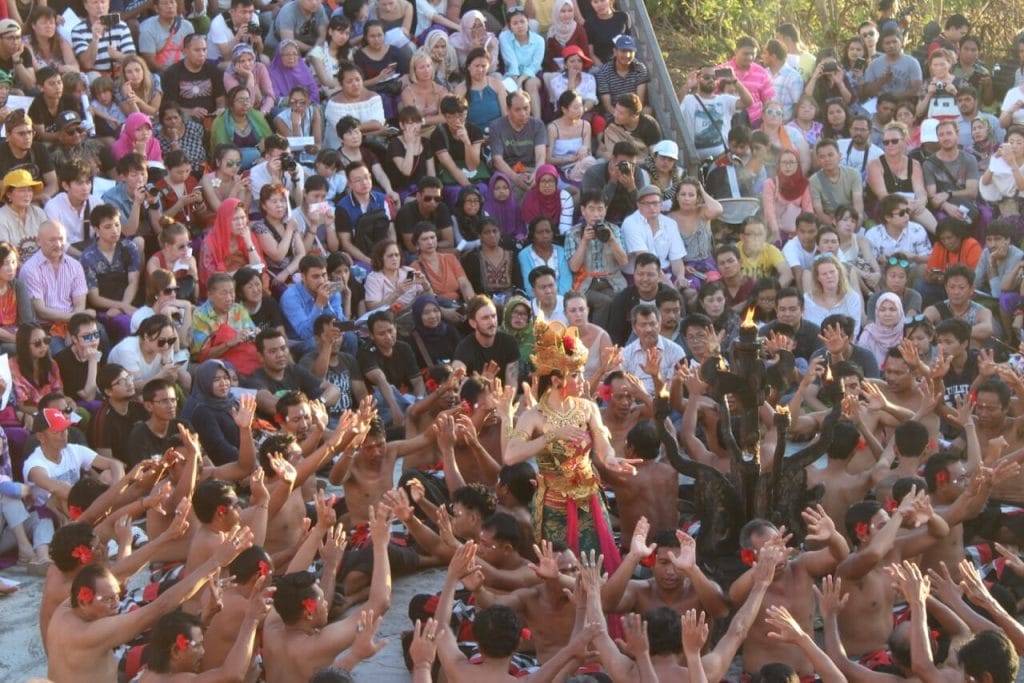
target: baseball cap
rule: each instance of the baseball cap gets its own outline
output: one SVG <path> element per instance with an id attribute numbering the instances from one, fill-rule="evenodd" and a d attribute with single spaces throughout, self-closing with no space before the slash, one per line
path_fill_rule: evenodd
<path id="1" fill-rule="evenodd" d="M 651 152 L 660 156 L 670 158 L 677 161 L 679 157 L 679 149 L 677 143 L 671 140 L 666 139 L 658 142 L 651 148 Z"/>
<path id="2" fill-rule="evenodd" d="M 920 127 L 920 141 L 923 143 L 934 143 L 938 142 L 937 131 L 937 127 L 939 123 L 938 119 L 931 118 L 923 120 Z"/>
<path id="3" fill-rule="evenodd" d="M 8 72 L 4 70 L 0 69 L 0 84 L 13 85 L 14 80 L 12 75 Z"/>
<path id="4" fill-rule="evenodd" d="M 5 19 L 0 22 L 0 36 L 15 32 L 21 33 L 21 27 L 19 23 L 12 19 Z"/>
<path id="5" fill-rule="evenodd" d="M 637 47 L 635 40 L 632 36 L 626 35 L 618 35 L 614 40 L 614 49 L 636 51 Z"/>
<path id="6" fill-rule="evenodd" d="M 57 125 L 59 129 L 63 129 L 73 125 L 81 124 L 81 118 L 75 111 L 67 110 L 59 113 L 57 117 Z"/>
<path id="7" fill-rule="evenodd" d="M 655 185 L 649 184 L 645 186 L 638 192 L 637 197 L 638 200 L 642 198 L 652 194 L 657 195 L 661 198 L 662 190 Z"/>
<path id="8" fill-rule="evenodd" d="M 48 430 L 58 432 L 66 430 L 74 424 L 61 410 L 54 408 L 46 408 L 35 415 L 32 427 L 32 432 L 37 433 Z"/>

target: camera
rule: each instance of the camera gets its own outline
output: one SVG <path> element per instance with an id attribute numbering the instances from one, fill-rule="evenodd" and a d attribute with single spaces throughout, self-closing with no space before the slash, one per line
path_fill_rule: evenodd
<path id="1" fill-rule="evenodd" d="M 617 170 L 621 173 L 628 174 L 632 172 L 632 165 L 627 161 L 619 161 L 616 166 Z"/>
<path id="2" fill-rule="evenodd" d="M 945 92 L 946 86 L 947 85 L 943 82 L 939 82 L 935 84 L 936 93 L 938 93 Z"/>
<path id="3" fill-rule="evenodd" d="M 866 68 L 867 64 L 867 60 L 864 58 L 859 58 L 853 63 L 852 68 L 858 70 L 862 70 Z"/>
<path id="4" fill-rule="evenodd" d="M 595 233 L 597 239 L 603 243 L 606 243 L 611 239 L 612 235 L 611 229 L 606 224 L 602 223 L 594 227 Z"/>
<path id="5" fill-rule="evenodd" d="M 144 188 L 147 194 L 154 198 L 159 197 L 161 192 L 154 183 L 149 182 L 145 184 Z"/>
<path id="6" fill-rule="evenodd" d="M 734 75 L 732 69 L 729 67 L 725 67 L 721 68 L 716 68 L 714 72 L 714 77 L 716 80 L 727 79 L 733 79 Z"/>
<path id="7" fill-rule="evenodd" d="M 822 73 L 834 73 L 838 71 L 838 65 L 835 61 L 830 61 L 822 65 Z"/>
<path id="8" fill-rule="evenodd" d="M 119 12 L 110 14 L 101 15 L 100 21 L 107 29 L 112 29 L 120 23 L 121 19 Z"/>
<path id="9" fill-rule="evenodd" d="M 289 173 L 296 170 L 298 164 L 294 157 L 290 154 L 285 154 L 280 157 L 281 170 L 285 173 Z"/>

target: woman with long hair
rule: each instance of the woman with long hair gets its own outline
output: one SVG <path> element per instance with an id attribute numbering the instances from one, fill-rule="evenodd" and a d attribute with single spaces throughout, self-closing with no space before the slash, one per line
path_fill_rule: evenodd
<path id="1" fill-rule="evenodd" d="M 185 225 L 165 218 L 167 222 L 163 223 L 158 240 L 161 248 L 148 259 L 146 266 L 147 279 L 155 270 L 164 270 L 172 272 L 175 277 L 178 297 L 196 303 L 198 299 L 197 285 L 198 279 L 198 267 L 192 251 L 188 230 Z"/>
<path id="2" fill-rule="evenodd" d="M 272 131 L 263 114 L 253 108 L 253 100 L 249 90 L 240 84 L 227 93 L 227 108 L 213 120 L 211 128 L 211 146 L 215 147 L 222 144 L 232 144 L 240 151 L 242 159 L 241 171 L 249 170 L 261 157 L 262 141 L 271 135 Z"/>
<path id="3" fill-rule="evenodd" d="M 529 95 L 531 114 L 539 119 L 541 115 L 540 77 L 545 51 L 545 41 L 541 36 L 531 30 L 525 9 L 515 7 L 507 11 L 507 26 L 499 35 L 500 52 L 505 69 L 505 78 L 513 81 L 519 89 Z"/>
<path id="4" fill-rule="evenodd" d="M 811 286 L 809 290 L 804 292 L 804 319 L 819 325 L 829 315 L 842 314 L 853 318 L 855 327 L 854 338 L 858 335 L 862 325 L 864 304 L 859 292 L 851 290 L 843 264 L 834 256 L 827 254 L 816 257 L 810 269 Z"/>
<path id="5" fill-rule="evenodd" d="M 120 365 L 132 375 L 138 387 L 143 387 L 145 383 L 158 377 L 180 385 L 186 392 L 191 386 L 192 378 L 184 364 L 177 364 L 176 355 L 180 342 L 171 318 L 158 314 L 149 317 L 141 322 L 135 335 L 126 337 L 111 349 L 107 362 Z"/>
<path id="6" fill-rule="evenodd" d="M 457 86 L 456 93 L 464 97 L 468 104 L 467 120 L 486 131 L 499 118 L 507 114 L 506 90 L 501 78 L 490 73 L 490 68 L 493 63 L 488 53 L 481 48 L 470 51 L 465 64 L 466 79 Z"/>
<path id="7" fill-rule="evenodd" d="M 342 118 L 349 116 L 357 120 L 362 133 L 367 135 L 379 133 L 383 129 L 386 118 L 384 101 L 382 97 L 364 86 L 362 75 L 358 67 L 350 62 L 342 62 L 339 67 L 339 76 L 342 88 L 331 97 L 324 107 L 325 128 L 324 145 L 329 148 L 337 148 L 339 144 L 336 125 Z"/>
<path id="8" fill-rule="evenodd" d="M 897 121 L 891 121 L 883 127 L 883 155 L 869 162 L 867 168 L 867 183 L 875 198 L 879 200 L 890 194 L 897 193 L 907 196 L 912 220 L 922 225 L 930 232 L 934 232 L 937 220 L 927 207 L 927 197 L 922 166 L 907 154 L 905 146 L 909 133 L 905 125 Z"/>
<path id="9" fill-rule="evenodd" d="M 299 264 L 306 251 L 296 218 L 289 215 L 288 191 L 283 185 L 269 184 L 261 188 L 259 199 L 260 212 L 263 218 L 253 223 L 251 229 L 259 243 L 269 273 L 272 277 L 275 289 L 283 290 L 290 282 L 299 269 Z"/>
<path id="10" fill-rule="evenodd" d="M 79 71 L 79 66 L 71 45 L 57 30 L 57 13 L 53 8 L 42 4 L 36 6 L 31 12 L 25 24 L 27 28 L 25 32 L 28 38 L 27 44 L 34 61 L 34 69 L 37 71 L 45 66 L 53 67 L 61 74 Z"/>
<path id="11" fill-rule="evenodd" d="M 721 350 L 727 354 L 739 336 L 740 320 L 738 313 L 732 307 L 728 305 L 729 293 L 725 284 L 721 279 L 716 279 L 704 283 L 698 291 L 697 298 L 697 304 L 698 312 L 703 313 L 712 321 L 715 330 L 721 337 Z"/>
<path id="12" fill-rule="evenodd" d="M 193 310 L 191 302 L 180 298 L 178 284 L 174 274 L 168 270 L 158 269 L 147 275 L 146 286 L 145 305 L 137 309 L 131 317 L 130 326 L 132 333 L 136 333 L 143 321 L 154 315 L 164 315 L 176 322 L 179 341 L 182 348 L 187 348 L 191 341 Z"/>
<path id="13" fill-rule="evenodd" d="M 809 183 L 800 166 L 797 154 L 792 149 L 785 149 L 779 153 L 776 176 L 766 179 L 763 193 L 764 215 L 770 231 L 769 241 L 778 245 L 786 242 L 794 235 L 796 228 L 796 219 L 803 212 L 814 213 L 809 188 Z"/>
<path id="14" fill-rule="evenodd" d="M 254 240 L 249 224 L 247 212 L 239 200 L 230 196 L 222 202 L 217 210 L 214 227 L 207 235 L 203 242 L 200 258 L 200 283 L 203 288 L 211 275 L 218 272 L 233 273 L 247 265 L 255 265 L 262 269 L 266 266 L 260 240 Z"/>
<path id="15" fill-rule="evenodd" d="M 152 74 L 145 60 L 136 55 L 128 55 L 124 59 L 120 78 L 117 83 L 117 100 L 126 117 L 135 112 L 140 112 L 150 117 L 156 116 L 159 111 L 163 96 L 158 75 Z"/>
<path id="16" fill-rule="evenodd" d="M 329 21 L 326 41 L 315 46 L 307 55 L 307 59 L 326 98 L 332 97 L 341 87 L 340 83 L 336 77 L 339 64 L 342 60 L 349 61 L 351 57 L 351 47 L 349 43 L 351 32 L 351 22 L 343 15 L 333 15 Z"/>
<path id="17" fill-rule="evenodd" d="M 211 211 L 216 212 L 226 200 L 233 199 L 237 202 L 244 202 L 243 207 L 247 206 L 251 199 L 251 181 L 248 174 L 242 174 L 240 170 L 241 162 L 241 151 L 232 144 L 222 144 L 214 147 L 212 170 L 204 175 L 201 180 L 201 185 L 205 202 Z"/>
<path id="18" fill-rule="evenodd" d="M 847 79 L 853 84 L 855 96 L 862 81 L 869 60 L 865 57 L 866 47 L 862 38 L 858 35 L 849 38 L 845 41 L 840 61 Z"/>
<path id="19" fill-rule="evenodd" d="M 487 295 L 497 304 L 502 304 L 518 289 L 522 288 L 522 281 L 519 266 L 514 252 L 501 244 L 501 232 L 496 220 L 486 216 L 481 222 L 478 247 L 467 252 L 462 259 L 463 267 L 474 291 Z"/>
<path id="20" fill-rule="evenodd" d="M 613 46 L 615 37 L 632 33 L 632 27 L 629 15 L 625 12 L 615 8 L 614 0 L 590 0 L 589 4 L 592 10 L 592 16 L 587 16 L 584 26 L 590 47 L 590 57 L 598 67 L 613 58 Z"/>
<path id="21" fill-rule="evenodd" d="M 579 182 L 587 170 L 597 162 L 591 154 L 591 125 L 583 118 L 584 104 L 579 94 L 571 90 L 567 90 L 558 95 L 557 106 L 560 115 L 548 125 L 548 147 L 547 158 L 549 162 L 557 167 L 563 177 Z"/>
<path id="22" fill-rule="evenodd" d="M 9 242 L 0 242 L 0 344 L 11 345 L 16 343 L 16 333 L 20 324 L 35 322 L 35 315 L 27 285 L 17 276 L 19 268 L 19 257 L 17 248 Z M 14 350 L 9 349 L 8 354 Z"/>
<path id="23" fill-rule="evenodd" d="M 912 102 L 902 101 L 897 105 L 893 120 L 904 124 L 909 132 L 908 136 L 905 143 L 905 148 L 908 153 L 913 151 L 921 146 L 921 130 L 916 113 L 916 107 Z M 983 117 L 979 117 L 974 120 L 984 120 Z"/>
<path id="24" fill-rule="evenodd" d="M 388 142 L 387 155 L 391 162 L 386 170 L 392 187 L 402 199 L 415 192 L 417 180 L 425 175 L 437 177 L 433 150 L 429 141 L 423 137 L 423 116 L 415 106 L 401 107 L 398 113 L 398 126 L 401 132 Z"/>
<path id="25" fill-rule="evenodd" d="M 840 261 L 855 271 L 863 294 L 868 295 L 878 289 L 881 276 L 878 261 L 867 239 L 858 232 L 860 225 L 860 218 L 852 207 L 841 205 L 834 210 L 835 227 L 839 242 L 836 254 Z"/>
<path id="26" fill-rule="evenodd" d="M 607 331 L 596 324 L 589 322 L 589 307 L 585 294 L 571 289 L 563 296 L 563 307 L 566 318 L 570 326 L 575 327 L 579 332 L 580 339 L 588 350 L 588 359 L 584 369 L 584 375 L 588 380 L 590 385 L 589 389 L 591 393 L 596 390 L 598 384 L 602 379 L 600 371 L 602 367 L 602 360 L 605 356 L 606 351 L 614 345 Z"/>
<path id="27" fill-rule="evenodd" d="M 843 102 L 841 98 L 830 98 L 824 102 L 824 110 L 825 114 L 823 124 L 823 128 L 820 138 L 831 138 L 835 140 L 849 137 L 849 128 L 851 116 L 849 110 Z"/>
<path id="28" fill-rule="evenodd" d="M 400 52 L 395 46 L 386 43 L 384 38 L 385 28 L 380 20 L 371 20 L 366 23 L 363 45 L 353 53 L 353 61 L 362 73 L 364 87 L 383 96 L 386 118 L 393 118 L 395 107 L 395 101 L 401 92 L 401 77 L 405 72 L 399 68 Z"/>
<path id="29" fill-rule="evenodd" d="M 394 240 L 385 240 L 376 245 L 371 256 L 372 272 L 368 274 L 364 284 L 366 305 L 371 309 L 386 306 L 396 315 L 407 309 L 419 296 L 432 293 L 429 281 L 424 277 L 423 273 L 408 266 L 403 266 L 401 260 L 401 250 Z"/>
<path id="30" fill-rule="evenodd" d="M 258 332 L 275 327 L 285 334 L 284 320 L 277 300 L 271 296 L 264 284 L 261 271 L 251 266 L 245 266 L 234 273 L 235 300 L 245 308 L 252 322 L 256 327 Z"/>
<path id="31" fill-rule="evenodd" d="M 841 67 L 833 48 L 825 48 L 819 53 L 817 63 L 811 76 L 806 82 L 804 90 L 806 94 L 812 95 L 821 106 L 825 106 L 833 98 L 839 98 L 845 107 L 851 107 L 855 102 L 854 86 Z"/>
<path id="32" fill-rule="evenodd" d="M 592 465 L 592 459 L 596 458 L 597 465 L 615 474 L 629 475 L 636 472 L 632 462 L 615 455 L 596 404 L 587 395 L 588 385 L 583 373 L 589 354 L 576 329 L 538 320 L 535 324 L 535 352 L 531 357 L 539 377 L 537 403 L 519 416 L 513 425 L 512 401 L 504 401 L 498 411 L 503 424 L 503 450 L 507 466 L 535 458 L 538 466 L 537 489 L 534 498 L 534 540 L 563 540 L 577 553 L 592 551 L 603 554 L 605 570 L 612 573 L 622 561 L 611 532 L 610 519 L 600 494 L 600 480 Z"/>
<path id="33" fill-rule="evenodd" d="M 36 323 L 24 323 L 18 326 L 15 340 L 16 352 L 10 359 L 10 367 L 14 396 L 18 410 L 26 415 L 26 428 L 31 428 L 31 420 L 41 397 L 52 392 L 60 392 L 63 385 L 58 365 L 50 357 L 50 339 L 43 327 Z"/>
<path id="34" fill-rule="evenodd" d="M 274 88 L 267 67 L 257 59 L 256 53 L 248 43 L 240 42 L 232 50 L 231 62 L 224 74 L 224 89 L 229 92 L 240 86 L 244 87 L 250 94 L 253 107 L 264 115 L 270 114 L 276 103 Z"/>
<path id="35" fill-rule="evenodd" d="M 724 210 L 721 204 L 707 193 L 699 181 L 691 177 L 683 177 L 673 200 L 672 210 L 667 216 L 676 222 L 686 250 L 684 259 L 687 274 L 693 288 L 697 289 L 707 273 L 716 271 L 714 256 L 714 240 L 711 227 L 714 220 L 721 216 Z"/>

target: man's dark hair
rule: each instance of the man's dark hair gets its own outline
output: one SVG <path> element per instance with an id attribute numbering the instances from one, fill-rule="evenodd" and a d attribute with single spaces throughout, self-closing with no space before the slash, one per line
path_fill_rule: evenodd
<path id="1" fill-rule="evenodd" d="M 202 628 L 202 622 L 199 617 L 179 609 L 161 616 L 150 633 L 144 652 L 144 656 L 147 668 L 154 672 L 163 674 L 170 673 L 170 662 L 172 651 L 177 647 L 177 640 L 179 636 L 183 637 L 187 640 L 191 640 L 193 628 Z"/>
<path id="2" fill-rule="evenodd" d="M 1019 659 L 1012 643 L 1004 633 L 994 630 L 986 630 L 977 634 L 958 651 L 958 660 L 965 672 L 975 680 L 982 680 L 983 674 L 988 673 L 994 683 L 1013 683 L 1016 679 L 1019 666 Z"/>
<path id="3" fill-rule="evenodd" d="M 640 153 L 636 144 L 628 140 L 622 140 L 615 143 L 612 148 L 612 157 L 637 157 Z"/>
<path id="4" fill-rule="evenodd" d="M 418 193 L 426 189 L 443 189 L 443 183 L 438 177 L 426 175 L 418 179 Z"/>
<path id="5" fill-rule="evenodd" d="M 317 597 L 316 589 L 317 577 L 309 572 L 303 571 L 283 575 L 273 582 L 276 588 L 273 598 L 274 607 L 285 624 L 293 624 L 297 622 L 305 611 L 303 600 Z"/>
<path id="6" fill-rule="evenodd" d="M 463 97 L 453 94 L 449 94 L 442 97 L 440 101 L 440 112 L 443 114 L 459 114 L 468 111 L 468 105 L 466 101 Z"/>
<path id="7" fill-rule="evenodd" d="M 142 392 L 142 398 L 143 402 L 153 402 L 158 392 L 166 390 L 170 392 L 172 397 L 175 397 L 174 388 L 174 383 L 162 378 L 158 377 L 148 381 L 144 386 Z"/>
<path id="8" fill-rule="evenodd" d="M 125 176 L 132 171 L 147 171 L 146 160 L 140 154 L 132 152 L 126 155 L 116 162 L 115 169 L 117 175 Z"/>
<path id="9" fill-rule="evenodd" d="M 816 143 L 814 148 L 816 153 L 827 147 L 831 147 L 838 152 L 839 150 L 838 143 L 833 139 L 829 137 L 825 137 L 820 140 Z"/>
<path id="10" fill-rule="evenodd" d="M 537 474 L 530 462 L 523 462 L 510 465 L 505 465 L 500 468 L 497 484 L 506 486 L 511 494 L 520 504 L 529 505 L 532 501 L 536 485 Z"/>
<path id="11" fill-rule="evenodd" d="M 87 587 L 95 591 L 98 581 L 103 578 L 109 577 L 116 580 L 112 573 L 105 565 L 98 563 L 91 563 L 81 569 L 81 570 L 72 581 L 70 595 L 70 603 L 72 608 L 76 608 L 80 606 L 79 597 L 81 588 Z"/>
<path id="12" fill-rule="evenodd" d="M 680 614 L 669 607 L 663 606 L 646 611 L 643 618 L 647 622 L 650 651 L 650 655 L 679 654 L 682 650 L 682 632 Z"/>
<path id="13" fill-rule="evenodd" d="M 265 569 L 272 570 L 273 562 L 266 550 L 261 546 L 253 545 L 242 552 L 227 566 L 228 573 L 237 583 L 242 584 L 246 583 L 255 576 L 262 573 L 260 563 L 265 563 Z"/>
<path id="14" fill-rule="evenodd" d="M 80 159 L 71 159 L 58 165 L 57 170 L 58 181 L 61 183 L 70 183 L 79 180 L 91 180 L 93 171 L 89 164 Z"/>
<path id="15" fill-rule="evenodd" d="M 97 323 L 97 319 L 93 314 L 81 312 L 73 314 L 68 323 L 68 331 L 71 336 L 77 336 L 80 330 L 87 325 Z"/>
<path id="16" fill-rule="evenodd" d="M 636 256 L 635 267 L 647 266 L 652 264 L 657 265 L 660 271 L 661 265 L 660 258 L 655 254 L 648 252 L 641 252 Z"/>
<path id="17" fill-rule="evenodd" d="M 626 446 L 632 448 L 633 456 L 648 461 L 656 459 L 660 453 L 661 443 L 656 429 L 650 420 L 644 420 L 633 426 L 627 434 L 626 439 Z"/>
<path id="18" fill-rule="evenodd" d="M 507 543 L 514 548 L 518 548 L 520 544 L 522 535 L 520 530 L 520 526 L 515 517 L 508 513 L 504 512 L 496 512 L 484 520 L 481 526 L 482 530 L 487 530 L 492 534 L 495 541 Z"/>
<path id="19" fill-rule="evenodd" d="M 530 271 L 528 278 L 531 287 L 535 287 L 537 280 L 544 276 L 550 275 L 557 282 L 557 274 L 551 267 L 544 265 L 537 267 Z"/>
<path id="20" fill-rule="evenodd" d="M 287 138 L 277 134 L 272 134 L 263 139 L 263 153 L 265 157 L 271 150 L 282 150 L 286 152 L 291 148 Z"/>
<path id="21" fill-rule="evenodd" d="M 936 479 L 939 472 L 946 471 L 948 466 L 955 463 L 964 461 L 964 459 L 960 454 L 947 451 L 939 451 L 930 456 L 925 464 L 923 475 L 927 485 L 927 489 L 929 493 L 935 492 L 938 483 Z"/>
<path id="22" fill-rule="evenodd" d="M 698 327 L 706 329 L 711 328 L 713 331 L 714 325 L 712 320 L 706 315 L 699 313 L 692 313 L 683 318 L 681 325 L 681 333 L 685 336 L 689 329 L 693 327 Z"/>
<path id="23" fill-rule="evenodd" d="M 800 678 L 796 671 L 788 664 L 777 662 L 773 662 L 760 667 L 762 668 L 751 677 L 751 683 L 799 683 Z"/>
<path id="24" fill-rule="evenodd" d="M 860 434 L 858 429 L 852 421 L 844 418 L 837 421 L 833 433 L 832 439 L 826 451 L 829 458 L 836 460 L 848 460 L 854 453 L 860 440 Z"/>
<path id="25" fill-rule="evenodd" d="M 723 244 L 715 248 L 714 253 L 715 261 L 721 255 L 728 253 L 733 254 L 737 259 L 741 259 L 740 249 L 735 244 Z"/>
<path id="26" fill-rule="evenodd" d="M 969 286 L 973 287 L 975 280 L 975 270 L 962 263 L 956 263 L 947 267 L 943 278 L 944 285 L 950 281 L 953 277 L 962 277 L 967 280 Z"/>
<path id="27" fill-rule="evenodd" d="M 592 203 L 606 204 L 607 203 L 602 192 L 599 190 L 589 190 L 582 193 L 580 200 L 580 206 L 582 207 Z"/>
<path id="28" fill-rule="evenodd" d="M 394 325 L 395 321 L 393 314 L 388 310 L 383 311 L 377 311 L 370 315 L 367 322 L 367 327 L 370 333 L 372 334 L 377 323 L 384 322 Z"/>
<path id="29" fill-rule="evenodd" d="M 939 322 L 935 327 L 935 331 L 936 337 L 942 334 L 950 334 L 961 344 L 969 342 L 971 335 L 971 325 L 965 321 L 955 318 L 951 318 Z"/>
<path id="30" fill-rule="evenodd" d="M 333 324 L 339 320 L 336 315 L 329 313 L 320 314 L 314 321 L 313 326 L 313 332 L 315 336 L 321 335 L 328 326 Z"/>
<path id="31" fill-rule="evenodd" d="M 469 510 L 477 512 L 481 519 L 486 519 L 495 513 L 497 502 L 494 493 L 488 488 L 482 484 L 475 482 L 456 489 L 452 494 L 451 499 L 453 503 L 458 503 Z"/>
<path id="32" fill-rule="evenodd" d="M 803 298 L 800 292 L 794 287 L 786 287 L 779 290 L 776 296 L 776 304 L 784 298 L 796 298 L 801 309 L 803 309 Z"/>
<path id="33" fill-rule="evenodd" d="M 870 525 L 871 520 L 882 508 L 881 503 L 875 500 L 866 500 L 855 503 L 849 507 L 846 513 L 844 522 L 847 533 L 847 537 L 857 545 L 861 544 L 856 530 L 859 524 L 863 524 Z"/>
<path id="34" fill-rule="evenodd" d="M 482 294 L 478 294 L 468 300 L 466 306 L 466 314 L 468 320 L 474 320 L 477 313 L 483 308 L 487 306 L 495 307 L 493 301 L 487 296 Z"/>
<path id="35" fill-rule="evenodd" d="M 97 387 L 105 394 L 109 392 L 114 383 L 121 373 L 125 372 L 125 368 L 119 364 L 113 363 L 109 363 L 98 369 L 96 381 Z"/>
<path id="36" fill-rule="evenodd" d="M 736 49 L 747 48 L 754 48 L 755 50 L 759 49 L 759 45 L 756 39 L 751 36 L 742 36 L 737 40 L 736 45 Z"/>
<path id="37" fill-rule="evenodd" d="M 83 563 L 80 557 L 73 555 L 75 549 L 83 546 L 91 550 L 96 540 L 95 532 L 91 524 L 80 522 L 71 522 L 62 526 L 55 531 L 49 546 L 49 555 L 58 569 L 63 572 L 69 572 L 79 568 Z"/>
<path id="38" fill-rule="evenodd" d="M 958 13 L 954 13 L 948 17 L 944 25 L 944 30 L 963 28 L 971 28 L 971 22 L 962 14 Z"/>
<path id="39" fill-rule="evenodd" d="M 683 300 L 682 296 L 676 288 L 663 288 L 658 291 L 655 298 L 655 305 L 659 307 L 665 303 L 676 302 L 683 306 Z"/>
<path id="40" fill-rule="evenodd" d="M 499 659 L 509 657 L 514 653 L 520 638 L 521 624 L 514 610 L 504 605 L 496 605 L 477 611 L 473 625 L 473 630 L 480 652 L 486 657 Z"/>
<path id="41" fill-rule="evenodd" d="M 779 60 L 785 62 L 787 58 L 788 54 L 785 47 L 777 40 L 771 39 L 766 42 L 764 52 L 767 54 L 771 54 Z"/>
<path id="42" fill-rule="evenodd" d="M 76 512 L 86 510 L 104 493 L 109 489 L 110 486 L 91 476 L 86 476 L 81 478 L 73 485 L 69 491 L 67 499 L 68 509 L 77 508 Z M 41 400 L 38 408 L 43 409 L 47 405 Z M 77 517 L 77 515 L 72 515 L 72 517 Z M 63 399 L 63 395 L 59 395 Z"/>
<path id="43" fill-rule="evenodd" d="M 730 147 L 737 145 L 748 145 L 751 143 L 752 131 L 748 126 L 742 125 L 738 125 L 731 128 L 728 135 L 728 143 Z"/>
<path id="44" fill-rule="evenodd" d="M 877 206 L 878 215 L 883 219 L 895 211 L 909 204 L 907 198 L 897 193 L 891 193 L 880 200 Z"/>
<path id="45" fill-rule="evenodd" d="M 823 319 L 821 325 L 822 331 L 837 324 L 844 335 L 852 339 L 854 333 L 855 325 L 854 320 L 849 316 L 842 314 L 832 314 Z"/>
<path id="46" fill-rule="evenodd" d="M 326 262 L 322 256 L 315 254 L 307 254 L 300 259 L 299 265 L 299 269 L 302 275 L 306 275 L 308 271 L 315 268 L 326 269 Z"/>
<path id="47" fill-rule="evenodd" d="M 279 329 L 275 327 L 270 327 L 259 332 L 255 339 L 255 345 L 258 353 L 263 354 L 265 343 L 268 341 L 279 338 L 286 338 L 286 335 Z"/>
<path id="48" fill-rule="evenodd" d="M 988 393 L 995 394 L 999 402 L 1002 409 L 1006 410 L 1009 406 L 1011 398 L 1011 391 L 1007 384 L 999 377 L 990 377 L 979 384 L 975 390 L 975 394 Z"/>
<path id="49" fill-rule="evenodd" d="M 105 221 L 120 217 L 119 209 L 114 204 L 100 204 L 91 209 L 88 219 L 91 225 L 95 228 Z"/>
<path id="50" fill-rule="evenodd" d="M 192 508 L 201 523 L 210 523 L 217 511 L 218 506 L 232 504 L 237 500 L 233 485 L 228 481 L 216 479 L 208 479 L 197 484 L 192 497 Z"/>
<path id="51" fill-rule="evenodd" d="M 896 427 L 894 431 L 894 444 L 900 455 L 906 457 L 920 457 L 924 452 L 928 444 L 929 436 L 927 428 L 919 422 L 912 420 L 907 420 Z"/>

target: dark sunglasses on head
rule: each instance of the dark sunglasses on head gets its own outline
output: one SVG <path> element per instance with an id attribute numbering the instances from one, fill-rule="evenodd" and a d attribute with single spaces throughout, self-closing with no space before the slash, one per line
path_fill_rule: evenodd
<path id="1" fill-rule="evenodd" d="M 166 296 L 172 295 L 177 293 L 179 288 L 177 287 L 167 287 L 163 289 L 163 294 Z"/>
<path id="2" fill-rule="evenodd" d="M 922 313 L 920 313 L 906 319 L 906 324 L 917 324 L 922 323 L 928 319 L 926 315 Z"/>
<path id="3" fill-rule="evenodd" d="M 901 267 L 905 268 L 909 267 L 910 263 L 907 259 L 899 258 L 894 256 L 890 256 L 888 260 L 889 265 L 897 265 Z"/>

